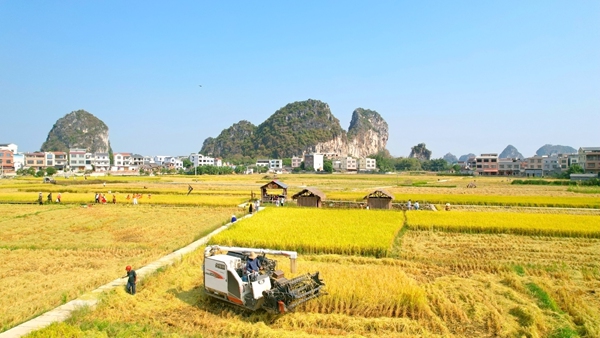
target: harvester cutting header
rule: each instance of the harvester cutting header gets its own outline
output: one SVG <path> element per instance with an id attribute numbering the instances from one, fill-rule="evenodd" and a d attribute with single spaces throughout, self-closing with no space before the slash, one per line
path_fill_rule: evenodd
<path id="1" fill-rule="evenodd" d="M 205 247 L 203 264 L 205 292 L 212 297 L 255 311 L 261 308 L 271 313 L 284 313 L 309 300 L 327 293 L 322 289 L 325 285 L 319 277 L 319 272 L 303 275 L 290 279 L 284 278 L 284 272 L 277 269 L 277 261 L 266 257 L 266 254 L 287 256 L 290 260 L 292 274 L 296 272 L 296 264 L 297 252 L 277 250 L 220 246 L 214 245 Z"/>

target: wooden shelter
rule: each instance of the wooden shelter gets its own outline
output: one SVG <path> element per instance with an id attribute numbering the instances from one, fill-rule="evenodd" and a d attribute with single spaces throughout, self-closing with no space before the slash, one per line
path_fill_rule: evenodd
<path id="1" fill-rule="evenodd" d="M 394 197 L 392 194 L 382 189 L 378 189 L 369 194 L 362 199 L 367 199 L 367 204 L 370 209 L 392 209 L 392 201 Z"/>
<path id="2" fill-rule="evenodd" d="M 283 198 L 284 200 L 287 199 L 287 190 L 288 186 L 284 183 L 277 180 L 274 180 L 266 184 L 261 187 L 261 202 L 266 203 L 275 203 L 279 199 Z M 268 190 L 281 189 L 281 193 L 276 194 L 268 192 Z"/>
<path id="3" fill-rule="evenodd" d="M 322 207 L 322 203 L 325 198 L 325 194 L 319 190 L 311 187 L 308 187 L 291 197 L 297 201 L 297 206 L 314 207 Z"/>

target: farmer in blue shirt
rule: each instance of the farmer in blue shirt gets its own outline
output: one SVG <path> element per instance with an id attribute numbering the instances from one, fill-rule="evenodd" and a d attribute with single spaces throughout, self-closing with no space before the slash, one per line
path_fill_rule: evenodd
<path id="1" fill-rule="evenodd" d="M 126 287 L 127 292 L 135 296 L 136 290 L 137 275 L 135 271 L 136 270 L 132 270 L 131 266 L 126 266 L 127 275 L 123 277 L 127 277 L 128 279 Z"/>
<path id="2" fill-rule="evenodd" d="M 248 277 L 247 275 L 254 274 L 258 274 L 261 267 L 258 259 L 256 253 L 252 252 L 248 257 L 246 264 L 245 271 L 246 269 L 246 275 L 241 278 L 244 281 L 248 281 Z"/>
<path id="3" fill-rule="evenodd" d="M 261 267 L 259 261 L 258 261 L 256 253 L 252 252 L 249 256 L 247 261 L 246 268 L 247 272 L 249 273 L 256 272 L 258 273 Z"/>

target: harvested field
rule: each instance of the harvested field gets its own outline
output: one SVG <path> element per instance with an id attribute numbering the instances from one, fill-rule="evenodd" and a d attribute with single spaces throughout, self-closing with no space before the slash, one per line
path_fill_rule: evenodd
<path id="1" fill-rule="evenodd" d="M 125 265 L 141 266 L 193 241 L 226 222 L 237 208 L 172 208 L 141 206 L 98 206 L 87 208 L 60 205 L 42 206 L 32 206 L 0 205 L 0 314 L 1 332 L 27 319 L 75 298 L 81 294 L 123 275 Z"/>

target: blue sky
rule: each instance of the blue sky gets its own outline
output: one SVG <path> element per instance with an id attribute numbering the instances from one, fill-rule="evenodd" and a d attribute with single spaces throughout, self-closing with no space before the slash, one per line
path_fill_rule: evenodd
<path id="1" fill-rule="evenodd" d="M 151 155 L 184 155 L 200 150 L 203 140 L 244 119 L 257 125 L 286 104 L 311 98 L 325 101 L 346 130 L 353 110 L 359 107 L 377 110 L 389 124 L 388 150 L 395 156 L 408 156 L 411 146 L 424 141 L 437 159 L 450 151 L 457 156 L 468 153 L 500 152 L 510 143 L 528 157 L 546 143 L 575 146 L 600 146 L 600 1 L 266 1 L 258 2 L 188 1 L 0 1 L 0 111 L 3 119 L 0 143 L 17 143 L 20 151 L 38 151 L 55 121 L 73 110 L 85 109 L 108 124 L 113 149 Z"/>

